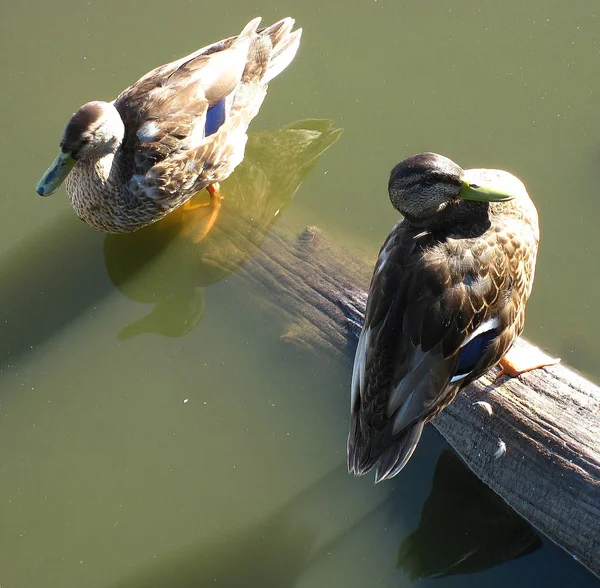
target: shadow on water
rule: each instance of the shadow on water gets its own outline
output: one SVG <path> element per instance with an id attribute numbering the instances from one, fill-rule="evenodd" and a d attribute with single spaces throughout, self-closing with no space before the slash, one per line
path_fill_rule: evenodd
<path id="1" fill-rule="evenodd" d="M 3 283 L 0 293 L 0 323 L 2 327 L 0 342 L 0 365 L 9 369 L 17 364 L 20 356 L 42 343 L 105 296 L 112 288 L 105 275 L 102 258 L 99 254 L 103 235 L 92 231 L 82 223 L 73 218 L 73 212 L 68 212 L 32 238 L 19 244 L 0 268 Z"/>
<path id="2" fill-rule="evenodd" d="M 291 588 L 306 571 L 373 516 L 388 507 L 389 493 L 382 493 L 383 498 L 377 505 L 368 495 L 373 488 L 369 485 L 348 484 L 348 477 L 345 467 L 336 467 L 263 519 L 236 531 L 229 532 L 215 538 L 199 541 L 151 563 L 148 567 L 121 579 L 109 588 L 201 588 L 218 585 L 226 588 L 255 587 L 266 588 Z M 318 522 L 308 522 L 306 513 L 319 512 L 318 502 L 331 503 L 331 496 L 339 496 L 343 492 L 346 499 L 349 491 L 354 505 L 353 511 L 358 513 L 350 523 L 346 523 L 331 536 L 329 525 L 325 530 L 317 528 Z M 347 512 L 340 509 L 339 518 L 345 521 Z"/>
<path id="3" fill-rule="evenodd" d="M 249 137 L 244 161 L 222 186 L 225 199 L 217 224 L 204 240 L 200 241 L 208 216 L 206 209 L 192 212 L 179 209 L 160 222 L 129 235 L 111 235 L 107 237 L 104 250 L 107 270 L 112 281 L 121 292 L 132 300 L 155 305 L 150 313 L 124 328 L 118 336 L 123 339 L 150 332 L 176 337 L 184 335 L 196 326 L 203 316 L 205 308 L 204 288 L 223 279 L 241 267 L 258 249 L 272 226 L 280 217 L 305 178 L 314 167 L 323 153 L 339 139 L 342 130 L 332 128 L 332 122 L 325 120 L 303 120 L 279 130 L 253 133 Z M 200 193 L 198 199 L 206 199 L 206 195 Z"/>
<path id="4" fill-rule="evenodd" d="M 112 281 L 125 295 L 137 301 L 155 303 L 156 307 L 149 316 L 123 330 L 121 337 L 130 337 L 139 332 L 154 331 L 173 336 L 183 335 L 201 319 L 204 309 L 204 287 L 232 273 L 259 247 L 265 235 L 323 153 L 340 137 L 341 130 L 332 128 L 332 121 L 310 119 L 292 124 L 280 130 L 250 133 L 244 161 L 223 185 L 224 193 L 229 196 L 213 233 L 199 246 L 193 241 L 204 225 L 200 214 L 198 224 L 184 222 L 179 211 L 159 223 L 132 235 L 106 237 L 104 250 L 106 266 Z M 113 288 L 107 279 L 101 254 L 101 244 L 105 236 L 88 228 L 69 212 L 45 229 L 17 247 L 0 269 L 3 281 L 0 301 L 2 332 L 0 339 L 0 365 L 10 369 L 17 363 L 19 356 L 45 341 L 108 294 Z M 139 279 L 133 279 L 140 270 L 144 270 Z M 151 267 L 156 258 L 159 262 L 156 268 Z"/>
<path id="5" fill-rule="evenodd" d="M 361 483 L 348 476 L 345 466 L 335 468 L 264 518 L 239 529 L 198 541 L 153 560 L 133 573 L 128 573 L 108 588 L 202 588 L 216 585 L 228 588 L 250 587 L 273 588 L 292 588 L 302 576 L 347 542 L 356 545 L 364 526 L 375 524 L 394 530 L 400 503 L 405 513 L 407 503 L 426 481 L 423 470 L 412 464 L 415 475 L 408 484 L 379 486 Z M 397 556 L 397 567 L 412 580 L 478 573 L 503 563 L 531 554 L 542 546 L 542 540 L 530 526 L 470 471 L 453 452 L 444 449 L 436 465 L 431 493 L 425 502 L 417 530 L 403 540 Z M 404 585 L 402 578 L 397 576 L 398 585 Z M 433 445 L 429 451 L 438 451 Z"/>
<path id="6" fill-rule="evenodd" d="M 398 567 L 408 572 L 412 580 L 430 577 L 438 577 L 479 572 L 505 562 L 531 553 L 542 546 L 542 540 L 528 523 L 515 512 L 496 494 L 473 474 L 454 453 L 444 449 L 436 465 L 431 493 L 424 504 L 418 528 L 402 542 L 398 555 Z"/>

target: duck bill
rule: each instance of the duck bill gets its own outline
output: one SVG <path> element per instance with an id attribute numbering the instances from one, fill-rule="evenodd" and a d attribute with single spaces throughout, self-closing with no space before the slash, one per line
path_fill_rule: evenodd
<path id="1" fill-rule="evenodd" d="M 53 163 L 48 169 L 38 183 L 36 190 L 39 195 L 44 196 L 49 196 L 60 186 L 75 164 L 76 162 L 69 153 L 65 153 L 61 150 Z"/>
<path id="2" fill-rule="evenodd" d="M 466 200 L 494 202 L 508 201 L 514 198 L 515 194 L 506 187 L 508 186 L 496 185 L 482 181 L 482 177 L 470 178 L 467 172 L 461 180 L 462 186 L 459 197 Z"/>

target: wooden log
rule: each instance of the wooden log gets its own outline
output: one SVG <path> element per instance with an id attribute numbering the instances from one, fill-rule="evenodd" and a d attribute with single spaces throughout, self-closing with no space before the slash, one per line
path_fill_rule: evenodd
<path id="1" fill-rule="evenodd" d="M 451 405 L 432 422 L 472 470 L 522 516 L 596 574 L 600 576 L 600 389 L 562 364 L 525 374 L 513 379 L 490 373 L 464 390 Z M 310 350 L 327 360 L 352 361 L 364 315 L 366 292 L 373 263 L 332 242 L 318 228 L 310 227 L 297 236 L 280 228 L 267 236 L 260 249 L 240 268 L 238 275 L 261 300 L 272 302 L 283 315 L 283 339 Z M 533 347 L 521 338 L 516 345 L 521 348 Z"/>

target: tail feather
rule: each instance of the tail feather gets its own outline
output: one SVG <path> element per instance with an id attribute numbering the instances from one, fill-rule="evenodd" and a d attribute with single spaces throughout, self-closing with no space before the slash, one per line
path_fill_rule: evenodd
<path id="1" fill-rule="evenodd" d="M 229 111 L 232 116 L 238 112 L 243 119 L 242 124 L 247 126 L 257 113 L 265 97 L 268 82 L 286 68 L 293 59 L 297 51 L 301 35 L 301 29 L 291 33 L 295 21 L 289 17 L 253 34 L 258 22 L 257 18 L 246 26 L 240 37 L 247 31 L 254 35 L 254 39 L 249 51 L 247 61 L 241 82 L 231 101 Z"/>
<path id="2" fill-rule="evenodd" d="M 377 466 L 375 479 L 377 483 L 395 476 L 405 467 L 413 454 L 419 442 L 425 424 L 423 420 L 419 420 L 405 430 L 398 436 L 391 437 L 390 432 L 391 426 L 374 438 L 370 438 L 369 432 L 362 431 L 358 421 L 360 417 L 353 417 L 347 447 L 348 471 L 357 476 L 361 476 L 369 472 L 373 467 Z"/>
<path id="3" fill-rule="evenodd" d="M 261 17 L 256 17 L 247 23 L 235 40 L 234 43 L 238 43 L 246 38 L 252 38 L 257 31 L 259 25 L 261 21 Z"/>
<path id="4" fill-rule="evenodd" d="M 271 25 L 260 30 L 259 34 L 269 37 L 274 48 L 292 31 L 295 21 L 292 17 L 287 17 L 276 22 Z"/>
<path id="5" fill-rule="evenodd" d="M 416 449 L 422 433 L 424 425 L 424 421 L 419 421 L 403 432 L 402 437 L 397 441 L 380 457 L 375 477 L 375 484 L 395 476 L 403 469 L 410 459 Z"/>
<path id="6" fill-rule="evenodd" d="M 263 80 L 264 83 L 268 83 L 285 69 L 291 62 L 294 58 L 298 49 L 302 33 L 302 28 L 292 32 L 293 27 L 295 22 L 293 18 L 287 17 L 260 31 L 261 36 L 268 36 L 271 42 L 272 48 L 267 72 Z"/>
<path id="7" fill-rule="evenodd" d="M 264 81 L 267 83 L 269 82 L 283 71 L 289 65 L 296 55 L 299 45 L 302 33 L 302 29 L 298 29 L 287 37 L 285 44 L 282 45 L 277 53 L 272 54 Z"/>
<path id="8" fill-rule="evenodd" d="M 361 476 L 369 472 L 376 464 L 381 452 L 373 451 L 373 437 L 377 434 L 362 422 L 359 407 L 357 407 L 358 410 L 352 414 L 351 421 L 350 430 L 347 443 L 347 455 L 348 471 L 357 476 Z"/>

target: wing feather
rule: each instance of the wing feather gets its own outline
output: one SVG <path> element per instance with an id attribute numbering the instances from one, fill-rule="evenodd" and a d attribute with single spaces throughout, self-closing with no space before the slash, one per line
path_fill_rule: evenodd
<path id="1" fill-rule="evenodd" d="M 420 232 L 402 222 L 395 227 L 381 250 L 371 283 L 363 333 L 357 351 L 352 386 L 351 431 L 348 442 L 349 469 L 357 474 L 365 473 L 378 462 L 378 479 L 389 478 L 401 469 L 414 450 L 424 423 L 431 419 L 451 401 L 459 389 L 480 376 L 503 356 L 518 334 L 515 324 L 516 315 L 523 311 L 516 304 L 505 304 L 506 297 L 520 299 L 523 288 L 516 292 L 511 276 L 509 259 L 498 243 L 497 232 L 492 228 L 476 238 L 454 239 L 447 236 Z M 488 335 L 480 357 L 471 371 L 458 381 L 453 381 L 462 347 L 485 330 L 485 324 L 495 327 L 499 336 L 492 338 Z"/>
<path id="2" fill-rule="evenodd" d="M 125 124 L 125 135 L 123 143 L 123 159 L 127 164 L 128 178 L 135 178 L 131 187 L 133 191 L 141 189 L 140 180 L 158 163 L 192 148 L 200 147 L 203 140 L 207 112 L 210 107 L 227 98 L 237 87 L 244 73 L 250 48 L 260 19 L 253 19 L 239 35 L 205 47 L 179 60 L 159 67 L 149 72 L 115 99 L 114 104 Z M 152 133 L 139 133 L 141 129 L 150 129 Z M 210 145 L 205 148 L 210 152 Z M 171 196 L 168 191 L 164 196 Z"/>

